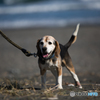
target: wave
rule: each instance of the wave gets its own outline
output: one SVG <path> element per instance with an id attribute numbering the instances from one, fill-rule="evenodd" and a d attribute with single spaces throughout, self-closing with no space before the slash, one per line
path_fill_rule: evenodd
<path id="1" fill-rule="evenodd" d="M 77 18 L 79 19 L 67 19 L 53 20 L 18 20 L 14 21 L 10 22 L 12 21 L 0 22 L 0 28 L 3 29 L 19 28 L 27 28 L 31 27 L 29 28 L 34 27 L 64 27 L 68 25 L 75 25 L 79 23 L 82 25 L 86 24 L 87 22 L 87 26 L 89 24 L 100 24 L 100 18 L 95 18 L 97 19 L 91 18 L 86 18 L 88 19 L 81 18 Z"/>
<path id="2" fill-rule="evenodd" d="M 100 24 L 100 0 L 65 0 L 46 0 L 41 2 L 30 4 L 24 4 L 16 5 L 6 6 L 4 5 L 0 6 L 0 29 L 20 28 L 38 27 L 64 27 L 68 25 L 76 25 L 78 23 L 87 25 L 88 24 Z"/>
<path id="3" fill-rule="evenodd" d="M 99 0 L 89 2 L 90 0 L 89 1 L 87 0 L 83 1 L 85 0 L 81 0 L 78 2 L 73 1 L 75 2 L 67 2 L 69 1 L 65 2 L 63 2 L 59 1 L 61 2 L 56 2 L 56 1 L 52 3 L 53 2 L 49 3 L 51 2 L 47 3 L 45 3 L 41 2 L 43 3 L 40 3 L 36 4 L 38 3 L 34 4 L 29 4 L 25 5 L 27 4 L 22 5 L 8 6 L 1 6 L 0 9 L 0 14 L 18 14 L 22 13 L 20 14 L 25 13 L 29 13 L 44 12 L 51 12 L 51 11 L 55 12 L 65 10 L 70 10 L 85 9 L 95 9 L 100 10 L 100 1 L 97 1 Z"/>

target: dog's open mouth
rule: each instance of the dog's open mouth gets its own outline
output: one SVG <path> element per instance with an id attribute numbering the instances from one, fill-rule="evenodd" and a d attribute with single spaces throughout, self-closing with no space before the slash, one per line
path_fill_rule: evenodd
<path id="1" fill-rule="evenodd" d="M 44 53 L 43 55 L 43 58 L 47 58 L 50 57 L 51 53 L 52 52 L 48 53 Z"/>
<path id="2" fill-rule="evenodd" d="M 47 58 L 49 54 L 43 54 L 43 58 Z"/>

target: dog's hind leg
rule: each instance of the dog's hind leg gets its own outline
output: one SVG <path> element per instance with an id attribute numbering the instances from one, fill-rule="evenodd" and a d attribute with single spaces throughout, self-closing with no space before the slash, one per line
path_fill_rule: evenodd
<path id="1" fill-rule="evenodd" d="M 76 75 L 74 67 L 71 60 L 67 62 L 67 65 L 65 61 L 63 62 L 65 65 L 67 69 L 68 69 L 72 76 L 75 82 L 75 86 L 78 86 L 79 88 L 83 88 L 82 87 L 79 80 L 77 75 Z"/>
<path id="2" fill-rule="evenodd" d="M 83 88 L 82 87 L 78 78 L 78 77 L 75 72 L 71 71 L 70 71 L 75 81 L 75 85 L 79 87 L 79 88 Z"/>

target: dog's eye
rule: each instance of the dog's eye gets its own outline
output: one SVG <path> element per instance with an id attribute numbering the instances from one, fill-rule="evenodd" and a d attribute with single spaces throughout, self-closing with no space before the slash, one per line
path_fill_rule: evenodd
<path id="1" fill-rule="evenodd" d="M 42 45 L 45 43 L 41 42 L 39 43 Z"/>
<path id="2" fill-rule="evenodd" d="M 53 44 L 51 43 L 53 42 L 48 42 L 49 45 Z"/>

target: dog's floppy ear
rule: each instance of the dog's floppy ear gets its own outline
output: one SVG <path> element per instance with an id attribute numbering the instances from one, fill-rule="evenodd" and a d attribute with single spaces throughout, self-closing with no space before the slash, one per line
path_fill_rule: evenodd
<path id="1" fill-rule="evenodd" d="M 40 55 L 40 45 L 39 47 L 40 41 L 42 39 L 38 39 L 40 40 L 37 40 L 36 49 L 37 47 L 37 55 Z"/>
<path id="2" fill-rule="evenodd" d="M 61 50 L 59 45 L 58 41 L 55 41 L 55 47 L 56 45 L 55 52 L 55 56 L 58 57 L 58 55 L 59 55 Z"/>

